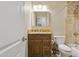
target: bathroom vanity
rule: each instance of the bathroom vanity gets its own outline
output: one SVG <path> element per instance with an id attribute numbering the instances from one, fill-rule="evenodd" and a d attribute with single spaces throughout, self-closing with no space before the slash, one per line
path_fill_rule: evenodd
<path id="1" fill-rule="evenodd" d="M 50 14 L 51 14 L 49 9 L 48 9 L 46 5 L 41 5 L 41 10 L 40 8 L 36 8 L 36 7 L 40 7 L 40 5 L 35 5 L 34 7 L 33 5 L 32 13 L 31 18 L 32 16 L 31 21 L 31 27 L 28 32 L 28 56 L 31 57 L 50 57 L 51 55 L 51 49 L 52 51 L 51 46 L 51 34 L 52 36 L 51 32 L 50 27 L 51 29 L 50 24 Z"/>
<path id="2" fill-rule="evenodd" d="M 31 32 L 29 33 L 28 34 L 28 56 L 31 57 L 50 57 L 51 55 L 51 32 L 47 32 L 43 33 L 44 32 L 41 33 L 37 32 L 39 33 L 35 32 L 36 33 Z"/>

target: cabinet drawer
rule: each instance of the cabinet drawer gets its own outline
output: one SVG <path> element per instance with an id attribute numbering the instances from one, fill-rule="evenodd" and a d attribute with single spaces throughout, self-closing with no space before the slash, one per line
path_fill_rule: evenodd
<path id="1" fill-rule="evenodd" d="M 31 34 L 27 36 L 29 37 L 28 38 L 33 40 L 36 39 L 34 40 L 38 39 L 41 39 L 42 38 L 41 35 L 35 34 Z"/>
<path id="2" fill-rule="evenodd" d="M 28 37 L 30 39 L 34 39 L 32 40 L 37 39 L 47 40 L 51 40 L 51 35 L 49 34 L 29 34 Z"/>
<path id="3" fill-rule="evenodd" d="M 43 40 L 51 40 L 51 35 L 49 34 L 47 35 L 42 35 Z"/>

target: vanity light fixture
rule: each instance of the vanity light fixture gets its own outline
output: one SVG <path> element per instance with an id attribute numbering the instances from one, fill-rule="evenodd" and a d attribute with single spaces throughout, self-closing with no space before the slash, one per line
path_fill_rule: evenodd
<path id="1" fill-rule="evenodd" d="M 34 5 L 33 8 L 33 10 L 38 11 L 38 10 L 43 11 L 47 11 L 48 10 L 47 5 Z"/>

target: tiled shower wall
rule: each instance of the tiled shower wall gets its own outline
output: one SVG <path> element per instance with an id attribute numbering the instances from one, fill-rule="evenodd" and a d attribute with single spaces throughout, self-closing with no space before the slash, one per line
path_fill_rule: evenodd
<path id="1" fill-rule="evenodd" d="M 67 15 L 66 19 L 65 23 L 66 21 L 65 27 L 66 25 L 65 30 L 65 35 L 66 43 L 79 43 L 79 38 L 78 40 L 79 36 L 79 2 L 77 1 L 73 2 L 75 1 L 70 1 L 72 2 L 67 2 Z"/>

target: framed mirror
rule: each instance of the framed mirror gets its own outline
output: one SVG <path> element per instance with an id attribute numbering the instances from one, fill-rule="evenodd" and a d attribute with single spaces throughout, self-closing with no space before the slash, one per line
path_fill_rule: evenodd
<path id="1" fill-rule="evenodd" d="M 33 25 L 31 26 L 38 27 L 45 27 L 49 26 L 49 13 L 47 12 L 33 12 L 33 17 L 34 15 L 33 19 L 34 18 L 32 21 Z"/>
<path id="2" fill-rule="evenodd" d="M 47 20 L 46 13 L 36 13 L 35 24 L 36 22 L 35 26 L 40 27 L 46 27 L 47 25 Z"/>

